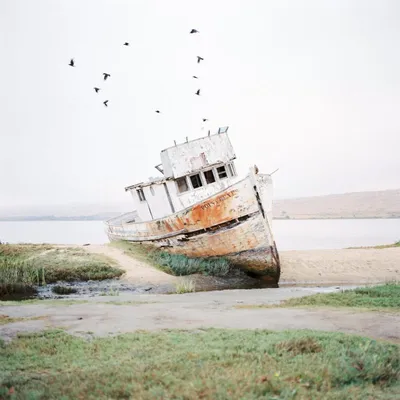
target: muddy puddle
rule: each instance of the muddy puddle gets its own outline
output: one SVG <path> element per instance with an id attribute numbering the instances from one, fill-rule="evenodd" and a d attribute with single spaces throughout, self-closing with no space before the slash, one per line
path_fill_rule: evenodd
<path id="1" fill-rule="evenodd" d="M 75 282 L 59 282 L 36 287 L 36 292 L 32 293 L 14 294 L 0 297 L 0 300 L 7 301 L 11 300 L 15 301 L 31 299 L 59 299 L 63 298 L 78 299 L 83 299 L 91 297 L 104 296 L 117 296 L 121 293 L 131 293 L 135 294 L 154 293 L 169 293 L 175 289 L 168 285 L 162 285 L 158 286 L 152 285 L 135 285 L 122 281 L 111 279 L 111 280 Z M 70 292 L 68 293 L 59 293 L 60 287 L 62 292 Z"/>
<path id="2" fill-rule="evenodd" d="M 123 280 L 113 279 L 108 280 L 96 281 L 59 282 L 36 287 L 34 291 L 30 291 L 29 293 L 0 296 L 0 300 L 5 301 L 10 300 L 14 301 L 32 299 L 59 299 L 63 298 L 78 299 L 84 299 L 89 297 L 106 296 L 117 296 L 122 293 L 139 294 L 171 294 L 176 293 L 176 286 L 173 284 L 155 285 L 149 284 L 141 285 L 133 284 Z M 194 283 L 196 292 L 235 289 L 248 289 L 259 288 L 278 287 L 250 277 L 246 275 L 239 274 L 234 276 L 218 277 L 195 275 L 181 277 L 182 280 L 189 280 Z"/>
<path id="3" fill-rule="evenodd" d="M 77 300 L 101 296 L 118 296 L 121 294 L 171 294 L 176 293 L 176 286 L 172 284 L 158 285 L 147 284 L 143 285 L 133 284 L 123 280 L 113 279 L 108 280 L 96 281 L 60 282 L 37 287 L 32 291 L 22 294 L 17 294 L 0 296 L 0 300 L 5 301 L 15 301 L 31 299 L 59 299 L 68 298 Z M 328 292 L 345 286 L 346 289 L 350 289 L 358 285 L 343 285 L 337 286 L 330 284 L 325 285 L 318 283 L 282 283 L 278 285 L 272 285 L 257 279 L 255 279 L 243 274 L 238 274 L 232 276 L 222 277 L 218 277 L 199 275 L 194 275 L 181 277 L 182 280 L 190 280 L 194 283 L 196 292 L 215 291 L 221 290 L 244 289 L 281 288 L 293 287 L 300 288 L 315 288 L 316 292 L 324 292 L 324 286 Z"/>

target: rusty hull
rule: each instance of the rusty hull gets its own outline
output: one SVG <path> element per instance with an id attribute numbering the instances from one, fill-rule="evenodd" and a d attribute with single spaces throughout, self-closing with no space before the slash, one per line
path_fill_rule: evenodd
<path id="1" fill-rule="evenodd" d="M 110 240 L 122 240 L 151 243 L 168 251 L 175 254 L 182 254 L 192 257 L 208 257 L 223 256 L 229 259 L 232 264 L 244 270 L 254 276 L 258 276 L 275 283 L 279 281 L 280 269 L 279 260 L 267 215 L 260 200 L 258 185 L 270 184 L 270 181 L 264 182 L 255 175 L 252 180 L 250 176 L 221 192 L 186 209 L 161 219 L 144 222 L 130 223 L 124 223 L 117 225 L 107 224 L 107 232 Z M 253 180 L 258 178 L 259 184 Z"/>

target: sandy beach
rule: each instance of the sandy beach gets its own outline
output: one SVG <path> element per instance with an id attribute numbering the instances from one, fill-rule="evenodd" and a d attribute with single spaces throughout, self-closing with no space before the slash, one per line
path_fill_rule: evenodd
<path id="1" fill-rule="evenodd" d="M 392 248 L 376 249 L 372 248 L 358 249 L 289 251 L 280 252 L 281 264 L 281 275 L 280 284 L 301 284 L 305 283 L 326 284 L 348 284 L 375 283 L 400 280 L 400 248 Z M 125 254 L 119 249 L 105 244 L 103 245 L 93 245 L 84 247 L 88 252 L 103 254 L 115 260 L 126 272 L 123 278 L 132 283 L 142 284 L 146 283 L 157 284 L 166 284 L 175 282 L 178 278 L 167 274 L 154 268 L 143 261 L 139 261 Z"/>
<path id="2" fill-rule="evenodd" d="M 287 251 L 281 252 L 281 276 L 280 283 L 375 283 L 391 281 L 400 279 L 400 248 L 392 248 L 376 249 L 372 248 L 356 249 L 320 250 L 298 251 Z"/>

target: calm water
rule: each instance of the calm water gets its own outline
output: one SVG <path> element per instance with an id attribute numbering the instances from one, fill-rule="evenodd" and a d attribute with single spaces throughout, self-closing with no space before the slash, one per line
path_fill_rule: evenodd
<path id="1" fill-rule="evenodd" d="M 400 239 L 400 219 L 367 219 L 363 220 L 277 220 L 273 221 L 273 229 L 278 248 L 280 250 L 334 249 L 355 246 L 365 246 L 392 243 Z M 99 221 L 43 221 L 39 222 L 0 222 L 0 241 L 12 243 L 24 242 L 35 243 L 81 244 L 88 243 L 97 244 L 106 243 L 108 239 L 104 231 L 103 223 Z"/>

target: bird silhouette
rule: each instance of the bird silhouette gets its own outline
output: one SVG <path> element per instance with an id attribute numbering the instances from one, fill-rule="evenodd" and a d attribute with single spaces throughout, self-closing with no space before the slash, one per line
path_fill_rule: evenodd
<path id="1" fill-rule="evenodd" d="M 105 107 L 108 107 L 108 101 L 110 100 L 107 100 L 103 102 L 103 103 Z"/>
<path id="2" fill-rule="evenodd" d="M 129 46 L 129 42 L 125 42 L 124 45 L 125 46 Z"/>
<path id="3" fill-rule="evenodd" d="M 199 88 L 195 94 L 200 96 L 200 90 Z"/>
<path id="4" fill-rule="evenodd" d="M 72 67 L 74 67 L 75 66 L 74 59 L 71 59 L 69 64 L 68 65 Z"/>
<path id="5" fill-rule="evenodd" d="M 199 63 L 203 60 L 205 59 L 199 56 L 197 56 L 197 62 Z"/>
<path id="6" fill-rule="evenodd" d="M 159 114 L 161 112 L 158 110 L 154 111 Z"/>
<path id="7" fill-rule="evenodd" d="M 193 76 L 194 79 L 198 79 L 198 77 L 197 76 Z"/>
<path id="8" fill-rule="evenodd" d="M 98 90 L 102 90 L 100 88 L 96 87 L 94 87 L 95 92 L 97 93 L 100 91 Z"/>
<path id="9" fill-rule="evenodd" d="M 209 120 L 205 118 L 204 118 L 202 119 L 204 123 L 205 122 Z"/>
<path id="10" fill-rule="evenodd" d="M 192 29 L 190 32 L 190 34 L 198 33 L 200 32 L 195 29 Z"/>
<path id="11" fill-rule="evenodd" d="M 104 80 L 108 80 L 106 79 L 111 76 L 111 75 L 107 73 L 103 73 L 104 79 Z"/>

